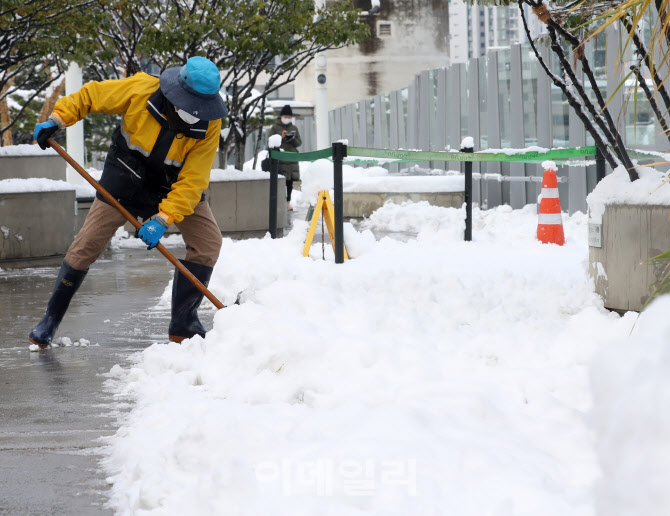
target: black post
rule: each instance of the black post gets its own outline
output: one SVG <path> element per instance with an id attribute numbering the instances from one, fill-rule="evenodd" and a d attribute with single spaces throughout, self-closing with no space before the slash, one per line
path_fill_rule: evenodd
<path id="1" fill-rule="evenodd" d="M 595 160 L 596 162 L 596 178 L 598 183 L 605 178 L 606 172 L 606 161 L 604 156 L 599 146 L 597 148 Z"/>
<path id="2" fill-rule="evenodd" d="M 279 160 L 272 158 L 270 160 L 270 190 L 269 213 L 269 231 L 272 239 L 277 238 L 277 208 L 278 184 Z M 268 152 L 271 153 L 272 149 Z"/>
<path id="3" fill-rule="evenodd" d="M 472 241 L 472 194 L 473 182 L 472 171 L 473 165 L 472 161 L 465 161 L 465 189 L 464 196 L 465 194 L 466 214 L 464 240 L 467 241 Z M 473 153 L 475 150 L 471 147 L 463 147 L 460 152 L 469 153 Z"/>
<path id="4" fill-rule="evenodd" d="M 342 174 L 343 160 L 347 155 L 347 146 L 340 142 L 332 143 L 332 154 L 334 166 L 334 192 L 335 246 L 335 263 L 340 264 L 344 262 L 343 216 L 343 176 Z"/>

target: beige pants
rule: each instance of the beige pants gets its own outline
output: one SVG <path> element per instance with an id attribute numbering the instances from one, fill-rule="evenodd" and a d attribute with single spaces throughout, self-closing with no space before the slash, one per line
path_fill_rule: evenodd
<path id="1" fill-rule="evenodd" d="M 67 252 L 65 259 L 70 266 L 78 270 L 86 270 L 103 252 L 118 228 L 126 223 L 126 219 L 118 210 L 96 198 L 87 216 L 83 226 Z M 221 233 L 207 202 L 200 202 L 195 208 L 194 213 L 184 218 L 181 222 L 176 224 L 184 239 L 186 246 L 186 261 L 213 267 L 218 258 L 222 240 Z"/>

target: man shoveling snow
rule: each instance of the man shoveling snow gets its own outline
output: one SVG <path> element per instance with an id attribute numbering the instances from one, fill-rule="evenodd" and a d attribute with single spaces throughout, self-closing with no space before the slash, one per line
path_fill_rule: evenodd
<path id="1" fill-rule="evenodd" d="M 184 66 L 169 68 L 158 77 L 141 72 L 125 79 L 86 83 L 77 93 L 59 99 L 49 120 L 36 126 L 34 136 L 40 146 L 46 149 L 48 139 L 59 129 L 73 125 L 91 112 L 123 115 L 122 121 L 114 132 L 100 184 L 133 215 L 146 221 L 139 231 L 139 237 L 151 248 L 155 248 L 170 225 L 175 223 L 183 235 L 187 251 L 183 265 L 203 284 L 208 283 L 221 246 L 221 233 L 203 193 L 208 186 L 211 167 L 218 147 L 222 119 L 226 114 L 226 107 L 219 93 L 220 75 L 215 63 L 201 57 L 192 57 Z M 125 223 L 125 218 L 98 193 L 81 230 L 66 254 L 44 317 L 30 333 L 29 340 L 44 349 L 49 346 L 73 296 L 86 276 L 89 266 L 97 260 L 118 228 Z M 169 329 L 170 340 L 178 342 L 206 332 L 196 313 L 204 295 L 177 269 L 174 277 L 172 296 L 172 317 Z"/>

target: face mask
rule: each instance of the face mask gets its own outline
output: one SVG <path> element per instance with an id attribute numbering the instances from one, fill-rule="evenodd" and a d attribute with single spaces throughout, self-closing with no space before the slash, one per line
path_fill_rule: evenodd
<path id="1" fill-rule="evenodd" d="M 292 119 L 290 118 L 282 118 L 281 121 L 284 125 L 289 125 L 292 121 Z"/>
<path id="2" fill-rule="evenodd" d="M 190 125 L 197 123 L 200 119 L 194 116 L 183 110 L 179 109 L 175 107 L 177 113 L 181 119 L 185 122 Z"/>

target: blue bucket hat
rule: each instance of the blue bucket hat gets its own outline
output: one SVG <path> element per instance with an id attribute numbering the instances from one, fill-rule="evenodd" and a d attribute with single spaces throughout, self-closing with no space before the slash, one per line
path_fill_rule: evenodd
<path id="1" fill-rule="evenodd" d="M 166 69 L 160 76 L 160 88 L 165 97 L 175 106 L 202 120 L 210 121 L 220 119 L 226 116 L 227 110 L 224 101 L 219 93 L 220 85 L 220 74 L 218 69 L 212 61 L 203 57 L 196 56 L 190 58 L 184 66 Z"/>

